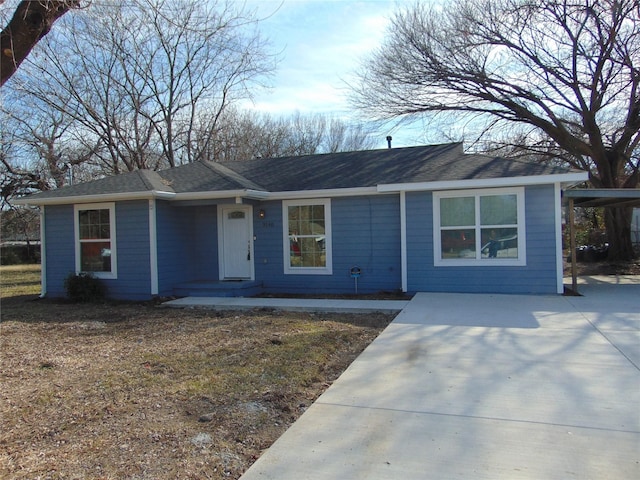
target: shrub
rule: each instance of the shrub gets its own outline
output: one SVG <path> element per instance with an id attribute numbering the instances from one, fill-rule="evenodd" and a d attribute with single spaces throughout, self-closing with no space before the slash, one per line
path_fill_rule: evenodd
<path id="1" fill-rule="evenodd" d="M 0 265 L 32 264 L 39 263 L 40 261 L 40 249 L 39 244 L 21 245 L 9 245 L 5 244 L 5 245 L 0 246 Z"/>
<path id="2" fill-rule="evenodd" d="M 106 296 L 106 287 L 100 280 L 89 273 L 80 273 L 78 274 L 69 274 L 65 280 L 64 286 L 67 293 L 68 298 L 75 302 L 91 303 L 103 301 Z"/>

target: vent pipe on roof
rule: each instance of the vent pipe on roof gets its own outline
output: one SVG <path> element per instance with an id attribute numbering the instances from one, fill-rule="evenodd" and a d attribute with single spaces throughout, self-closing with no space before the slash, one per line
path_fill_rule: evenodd
<path id="1" fill-rule="evenodd" d="M 392 136 L 387 136 L 386 139 L 388 144 L 388 148 L 391 149 Z"/>

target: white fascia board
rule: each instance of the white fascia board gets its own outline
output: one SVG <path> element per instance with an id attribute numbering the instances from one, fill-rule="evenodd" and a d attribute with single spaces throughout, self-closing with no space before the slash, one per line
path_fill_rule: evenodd
<path id="1" fill-rule="evenodd" d="M 20 205 L 28 205 L 39 206 L 54 205 L 75 204 L 98 203 L 133 200 L 163 199 L 170 200 L 174 199 L 176 194 L 172 192 L 157 191 L 132 192 L 111 194 L 104 194 L 86 195 L 63 197 L 54 197 L 38 199 L 31 199 L 27 197 L 14 200 L 13 203 Z"/>
<path id="2" fill-rule="evenodd" d="M 268 200 L 306 199 L 313 198 L 330 198 L 369 195 L 383 193 L 379 191 L 378 187 L 357 187 L 353 188 L 334 189 L 314 190 L 292 191 L 273 192 L 268 195 Z"/>
<path id="3" fill-rule="evenodd" d="M 322 198 L 330 198 L 379 194 L 377 187 L 357 187 L 355 188 L 331 189 L 273 192 L 250 190 L 241 190 L 198 192 L 178 193 L 174 199 L 175 201 L 204 200 L 239 198 L 243 198 L 257 200 L 280 200 L 299 199 Z"/>
<path id="4" fill-rule="evenodd" d="M 268 192 L 248 189 L 244 189 L 240 190 L 214 191 L 191 192 L 177 193 L 172 200 L 180 201 L 201 200 L 209 200 L 235 198 L 243 198 L 255 200 L 262 200 L 267 199 L 270 195 Z"/>
<path id="5" fill-rule="evenodd" d="M 562 183 L 572 184 L 584 182 L 589 179 L 588 172 L 576 172 L 578 173 L 516 177 L 505 177 L 490 179 L 480 179 L 426 182 L 414 183 L 392 184 L 382 184 L 377 187 L 379 193 L 388 193 L 402 191 L 430 191 L 439 190 L 504 187 Z"/>

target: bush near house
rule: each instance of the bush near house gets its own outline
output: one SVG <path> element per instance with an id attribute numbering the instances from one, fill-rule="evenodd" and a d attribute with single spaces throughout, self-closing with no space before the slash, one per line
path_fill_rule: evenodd
<path id="1" fill-rule="evenodd" d="M 40 247 L 39 242 L 27 244 L 23 242 L 8 242 L 0 245 L 0 265 L 32 264 L 40 262 Z"/>
<path id="2" fill-rule="evenodd" d="M 65 280 L 64 286 L 68 297 L 71 301 L 85 303 L 92 303 L 104 301 L 106 297 L 106 287 L 101 280 L 89 273 L 80 273 L 78 274 L 69 274 Z"/>

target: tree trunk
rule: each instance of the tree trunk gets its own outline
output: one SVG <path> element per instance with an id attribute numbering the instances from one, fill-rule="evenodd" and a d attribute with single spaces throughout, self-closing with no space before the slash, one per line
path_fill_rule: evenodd
<path id="1" fill-rule="evenodd" d="M 634 251 L 631 239 L 631 230 L 632 208 L 628 207 L 614 207 L 605 209 L 605 222 L 609 246 L 608 259 L 615 261 L 626 261 L 634 259 Z"/>
<path id="2" fill-rule="evenodd" d="M 19 3 L 11 20 L 4 30 L 0 33 L 0 87 L 10 78 L 40 39 L 49 32 L 54 22 L 71 8 L 78 6 L 80 0 L 50 0 L 34 1 L 24 0 Z"/>

